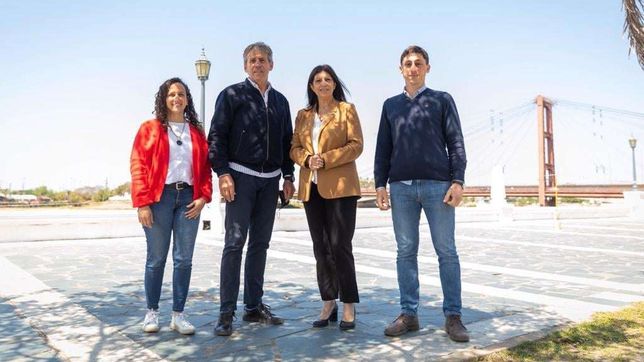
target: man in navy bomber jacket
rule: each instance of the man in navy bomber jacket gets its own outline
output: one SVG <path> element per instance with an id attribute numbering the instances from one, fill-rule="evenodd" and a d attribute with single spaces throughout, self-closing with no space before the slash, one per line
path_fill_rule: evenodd
<path id="1" fill-rule="evenodd" d="M 419 302 L 419 285 L 417 255 L 419 243 L 419 229 L 420 211 L 424 211 L 429 224 L 433 245 L 438 256 L 440 279 L 444 296 L 443 311 L 445 318 L 445 329 L 451 339 L 458 342 L 466 342 L 470 339 L 467 330 L 461 321 L 461 288 L 460 265 L 455 243 L 455 207 L 459 205 L 462 199 L 466 157 L 460 122 L 454 101 L 448 93 L 430 89 L 425 86 L 425 78 L 430 69 L 427 52 L 419 46 L 410 46 L 404 50 L 400 58 L 400 69 L 405 81 L 404 92 L 385 101 L 380 122 L 375 155 L 374 174 L 377 196 L 377 205 L 382 210 L 389 210 L 389 199 L 385 184 L 390 183 L 392 217 L 397 247 L 397 274 L 400 293 L 401 314 L 383 331 L 388 336 L 397 336 L 420 329 L 417 313 Z"/>
<path id="2" fill-rule="evenodd" d="M 248 245 L 245 262 L 244 301 L 245 306 L 243 320 L 249 322 L 259 322 L 276 325 L 284 323 L 282 319 L 272 314 L 270 307 L 262 303 L 264 274 L 268 247 L 271 238 L 278 195 L 280 175 L 284 178 L 283 188 L 286 199 L 290 199 L 295 190 L 293 183 L 294 164 L 289 155 L 291 139 L 293 134 L 289 105 L 285 97 L 273 88 L 268 81 L 269 72 L 273 69 L 272 49 L 263 42 L 249 44 L 244 51 L 244 69 L 249 76 L 245 81 L 225 88 L 218 96 L 208 138 L 209 144 L 209 159 L 213 169 L 218 174 L 220 193 L 226 201 L 225 234 L 224 249 L 222 255 L 220 277 L 220 315 L 214 333 L 221 336 L 232 335 L 232 323 L 239 291 L 242 251 L 248 234 Z"/>

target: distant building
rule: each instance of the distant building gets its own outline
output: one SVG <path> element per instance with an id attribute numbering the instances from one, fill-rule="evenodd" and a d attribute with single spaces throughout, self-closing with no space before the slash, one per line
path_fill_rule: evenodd
<path id="1" fill-rule="evenodd" d="M 108 201 L 129 201 L 131 200 L 131 196 L 130 193 L 125 193 L 122 195 L 116 195 L 109 197 Z"/>
<path id="2" fill-rule="evenodd" d="M 10 194 L 9 196 L 8 194 L 9 201 L 12 201 L 25 204 L 38 204 L 39 202 L 37 196 L 28 194 Z"/>
<path id="3" fill-rule="evenodd" d="M 39 205 L 40 204 L 47 204 L 52 202 L 53 201 L 50 197 L 42 195 L 37 197 Z"/>

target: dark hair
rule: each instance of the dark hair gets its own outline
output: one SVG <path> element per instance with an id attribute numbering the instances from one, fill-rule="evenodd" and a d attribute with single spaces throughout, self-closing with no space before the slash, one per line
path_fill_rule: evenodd
<path id="1" fill-rule="evenodd" d="M 318 99 L 316 95 L 311 88 L 315 77 L 318 73 L 323 72 L 327 72 L 332 78 L 336 85 L 335 89 L 333 91 L 333 98 L 338 101 L 346 101 L 346 97 L 344 91 L 350 94 L 349 90 L 348 90 L 344 84 L 339 78 L 331 66 L 324 64 L 323 65 L 319 65 L 313 68 L 308 79 L 307 86 L 308 105 L 307 109 L 313 109 L 318 110 Z"/>
<path id="2" fill-rule="evenodd" d="M 188 87 L 179 77 L 174 77 L 167 80 L 161 84 L 158 91 L 155 96 L 155 108 L 154 113 L 156 117 L 166 128 L 168 124 L 167 115 L 168 117 L 168 111 L 166 103 L 166 99 L 169 93 L 169 89 L 173 84 L 178 83 L 182 85 L 186 91 L 187 105 L 184 111 L 184 119 L 188 122 L 196 127 L 201 131 L 204 131 L 199 121 L 198 116 L 195 110 L 192 96 Z"/>
<path id="3" fill-rule="evenodd" d="M 268 59 L 269 63 L 273 64 L 273 54 L 272 49 L 268 45 L 263 42 L 256 42 L 247 46 L 243 52 L 244 64 L 246 64 L 247 58 L 250 52 L 255 49 L 259 50 L 261 52 L 265 53 Z"/>
<path id="4" fill-rule="evenodd" d="M 414 53 L 422 55 L 428 65 L 429 63 L 428 54 L 422 47 L 415 45 L 410 45 L 403 51 L 400 57 L 400 62 L 401 66 L 404 58 L 409 55 Z"/>

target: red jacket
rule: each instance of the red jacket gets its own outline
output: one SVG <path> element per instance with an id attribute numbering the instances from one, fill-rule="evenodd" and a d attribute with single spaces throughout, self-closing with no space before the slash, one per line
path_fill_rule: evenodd
<path id="1" fill-rule="evenodd" d="M 130 167 L 132 180 L 131 185 L 131 194 L 134 207 L 143 207 L 159 201 L 163 191 L 168 170 L 169 158 L 169 142 L 167 129 L 156 118 L 144 122 L 140 127 L 133 144 L 130 162 Z M 208 203 L 212 200 L 212 183 L 211 168 L 208 159 L 208 145 L 204 134 L 191 124 L 190 126 L 192 149 L 193 185 L 193 200 L 203 197 Z"/>

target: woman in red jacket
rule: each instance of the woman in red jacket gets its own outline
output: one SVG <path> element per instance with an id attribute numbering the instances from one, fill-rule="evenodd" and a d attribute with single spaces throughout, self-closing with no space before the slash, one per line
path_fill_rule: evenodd
<path id="1" fill-rule="evenodd" d="M 211 169 L 208 160 L 208 148 L 203 129 L 198 120 L 190 92 L 186 84 L 179 78 L 171 78 L 161 85 L 156 96 L 154 113 L 157 118 L 143 122 L 134 141 L 131 157 L 132 194 L 133 206 L 138 208 L 138 218 L 143 227 L 147 243 L 147 254 L 144 283 L 148 310 L 143 323 L 143 332 L 157 332 L 159 328 L 159 305 L 164 269 L 172 234 L 173 240 L 173 309 L 170 328 L 182 334 L 193 334 L 196 328 L 186 319 L 183 313 L 190 282 L 193 252 L 198 229 L 200 213 L 205 204 L 211 201 L 212 187 Z"/>

